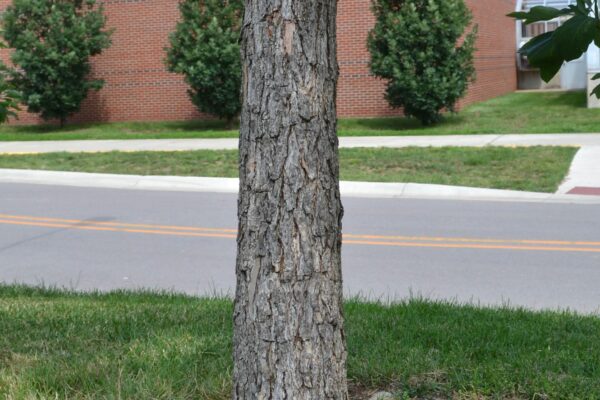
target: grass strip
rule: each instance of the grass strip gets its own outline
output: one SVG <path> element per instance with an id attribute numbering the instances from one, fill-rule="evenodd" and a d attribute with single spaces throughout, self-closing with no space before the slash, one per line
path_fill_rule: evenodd
<path id="1" fill-rule="evenodd" d="M 542 192 L 555 192 L 567 173 L 577 149 L 569 147 L 531 147 L 515 148 L 493 147 L 479 148 L 446 147 L 442 148 L 366 149 L 342 149 L 340 153 L 341 175 L 342 180 L 380 182 L 404 182 L 451 185 Z M 33 155 L 0 155 L 0 168 L 29 169 L 147 175 L 234 177 L 238 175 L 237 151 L 220 151 L 202 150 L 182 152 L 122 152 L 100 153 L 56 153 Z"/>
<path id="2" fill-rule="evenodd" d="M 340 136 L 388 136 L 489 134 L 530 133 L 577 133 L 600 132 L 600 110 L 586 108 L 586 94 L 582 92 L 542 92 L 540 93 L 514 93 L 468 106 L 455 115 L 447 115 L 442 123 L 434 126 L 423 127 L 417 120 L 410 118 L 366 118 L 340 119 L 338 132 Z M 53 125 L 30 126 L 6 125 L 0 127 L 0 141 L 113 139 L 229 138 L 234 138 L 238 136 L 237 130 L 225 130 L 223 121 L 188 121 L 186 122 L 135 122 L 80 124 L 70 125 L 62 129 Z"/>
<path id="3" fill-rule="evenodd" d="M 171 294 L 116 292 L 108 294 L 76 294 L 62 291 L 0 285 L 0 398 L 13 399 L 47 398 L 90 399 L 205 399 L 218 400 L 230 398 L 232 363 L 231 359 L 232 305 L 229 299 L 203 299 Z M 598 399 L 600 391 L 600 342 L 598 338 L 600 318 L 561 312 L 535 312 L 505 308 L 490 309 L 446 303 L 415 300 L 400 304 L 390 305 L 351 300 L 345 304 L 349 356 L 348 369 L 354 399 L 363 399 L 368 390 L 389 389 L 401 399 Z"/>

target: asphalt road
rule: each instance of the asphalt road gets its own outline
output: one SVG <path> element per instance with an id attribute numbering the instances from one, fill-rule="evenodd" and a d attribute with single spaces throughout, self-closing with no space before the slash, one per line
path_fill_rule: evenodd
<path id="1" fill-rule="evenodd" d="M 346 217 L 344 223 L 345 243 L 343 256 L 346 294 L 389 300 L 417 296 L 494 305 L 507 304 L 532 308 L 572 309 L 583 312 L 597 312 L 600 308 L 600 205 L 591 205 L 435 200 L 345 199 Z M 80 290 L 100 290 L 145 288 L 181 291 L 192 294 L 232 293 L 234 282 L 236 199 L 234 195 L 216 194 L 115 190 L 15 184 L 0 184 L 0 282 L 52 285 Z"/>

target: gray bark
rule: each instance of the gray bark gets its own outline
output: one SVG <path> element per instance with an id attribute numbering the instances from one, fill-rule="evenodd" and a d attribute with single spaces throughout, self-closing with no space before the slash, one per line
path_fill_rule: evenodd
<path id="1" fill-rule="evenodd" d="M 343 212 L 340 199 L 335 97 L 338 72 L 336 53 L 336 0 L 247 0 L 242 31 L 243 85 L 243 104 L 240 139 L 240 194 L 238 208 L 239 225 L 236 293 L 234 317 L 234 399 L 347 399 L 346 372 L 346 348 L 343 329 L 341 261 L 341 221 Z"/>

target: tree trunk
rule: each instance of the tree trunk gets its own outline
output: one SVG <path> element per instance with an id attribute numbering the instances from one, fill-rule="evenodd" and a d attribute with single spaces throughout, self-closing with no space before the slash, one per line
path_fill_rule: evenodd
<path id="1" fill-rule="evenodd" d="M 228 130 L 232 130 L 234 126 L 234 118 L 232 117 L 227 117 L 225 123 L 225 129 Z"/>
<path id="2" fill-rule="evenodd" d="M 335 97 L 338 72 L 336 53 L 336 0 L 246 0 L 244 24 L 242 29 L 243 89 L 240 141 L 240 194 L 238 206 L 239 225 L 236 293 L 234 317 L 234 399 L 277 399 L 299 400 L 347 399 L 346 372 L 346 348 L 343 327 L 341 262 L 341 222 L 343 211 L 340 199 Z"/>

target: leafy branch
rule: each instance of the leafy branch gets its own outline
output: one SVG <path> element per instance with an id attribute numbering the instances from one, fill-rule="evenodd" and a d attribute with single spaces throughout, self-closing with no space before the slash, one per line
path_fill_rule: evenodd
<path id="1" fill-rule="evenodd" d="M 548 21 L 563 17 L 568 19 L 554 31 L 538 35 L 528 42 L 520 49 L 519 53 L 526 55 L 530 64 L 540 69 L 542 79 L 547 82 L 556 75 L 564 63 L 580 58 L 588 49 L 593 42 L 600 47 L 600 18 L 598 0 L 577 0 L 576 4 L 560 9 L 544 6 L 537 6 L 526 12 L 515 12 L 508 15 L 527 24 Z M 600 84 L 591 92 L 600 99 Z M 600 80 L 600 73 L 592 78 Z"/>

